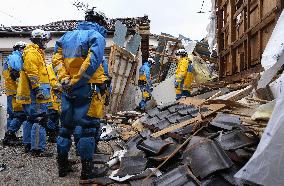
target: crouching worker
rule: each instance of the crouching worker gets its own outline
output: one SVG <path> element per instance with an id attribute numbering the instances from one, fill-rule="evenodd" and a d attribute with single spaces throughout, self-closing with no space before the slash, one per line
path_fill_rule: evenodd
<path id="1" fill-rule="evenodd" d="M 48 106 L 52 103 L 51 92 L 51 88 L 45 62 L 45 57 L 44 50 L 46 47 L 46 45 L 50 39 L 49 33 L 43 30 L 37 29 L 32 31 L 31 38 L 32 44 L 27 45 L 23 53 L 23 69 L 20 74 L 19 85 L 17 91 L 17 101 L 23 104 L 23 108 L 26 115 L 28 116 L 27 121 L 23 125 L 23 142 L 25 146 L 25 151 L 27 152 L 31 151 L 33 156 L 50 156 L 53 154 L 45 152 L 46 144 L 46 129 L 48 118 L 47 114 Z"/>
<path id="2" fill-rule="evenodd" d="M 68 155 L 72 142 L 71 137 L 74 133 L 75 127 L 80 128 L 78 138 L 77 147 L 81 160 L 82 167 L 80 184 L 87 184 L 96 183 L 96 177 L 101 177 L 102 175 L 99 170 L 94 168 L 93 158 L 97 135 L 99 128 L 100 120 L 103 116 L 104 100 L 102 95 L 105 91 L 105 83 L 106 79 L 103 68 L 103 60 L 105 45 L 106 27 L 107 23 L 106 18 L 103 13 L 94 10 L 94 8 L 86 11 L 85 22 L 78 23 L 76 30 L 71 31 L 66 33 L 56 42 L 53 60 L 52 59 L 54 69 L 63 90 L 61 108 L 61 126 L 59 130 L 59 135 L 57 139 L 57 151 L 58 155 L 57 159 L 58 165 L 59 177 L 65 177 L 72 170 L 68 159 Z"/>
<path id="3" fill-rule="evenodd" d="M 142 93 L 142 100 L 141 100 L 137 109 L 139 111 L 145 111 L 146 104 L 150 99 L 151 101 L 151 92 L 153 91 L 151 79 L 151 68 L 155 63 L 155 62 L 152 58 L 148 58 L 150 59 L 143 61 L 143 63 L 139 70 L 139 76 L 138 85 Z"/>
<path id="4" fill-rule="evenodd" d="M 191 86 L 193 79 L 193 67 L 189 58 L 188 57 L 187 52 L 183 49 L 179 49 L 178 51 L 177 49 L 176 55 L 179 59 L 178 60 L 177 68 L 175 78 L 176 97 L 176 100 L 180 99 L 182 97 L 189 97 L 190 95 Z"/>
<path id="5" fill-rule="evenodd" d="M 3 141 L 3 145 L 13 146 L 16 145 L 20 145 L 21 141 L 16 137 L 16 133 L 20 128 L 22 124 L 26 119 L 26 117 L 23 111 L 22 105 L 16 102 L 16 92 L 18 84 L 18 79 L 20 75 L 20 71 L 22 70 L 23 62 L 22 57 L 22 53 L 26 45 L 26 43 L 20 41 L 16 43 L 13 47 L 13 52 L 7 58 L 4 62 L 4 69 L 3 74 L 5 81 L 5 91 L 7 98 L 7 112 L 9 116 L 8 115 L 7 124 L 7 131 L 5 134 L 4 140 Z"/>

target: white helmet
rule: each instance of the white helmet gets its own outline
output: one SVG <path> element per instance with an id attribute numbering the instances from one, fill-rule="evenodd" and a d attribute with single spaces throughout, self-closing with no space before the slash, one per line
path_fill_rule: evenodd
<path id="1" fill-rule="evenodd" d="M 35 38 L 41 39 L 47 41 L 51 40 L 50 39 L 50 33 L 41 29 L 36 29 L 32 31 L 31 35 L 31 39 L 37 39 Z"/>
<path id="2" fill-rule="evenodd" d="M 13 49 L 15 50 L 24 49 L 26 47 L 27 43 L 20 41 L 18 42 L 13 45 Z"/>
<path id="3" fill-rule="evenodd" d="M 153 58 L 148 58 L 148 62 L 152 65 L 155 65 L 155 62 Z"/>
<path id="4" fill-rule="evenodd" d="M 184 49 L 180 49 L 178 50 L 177 50 L 175 54 L 177 55 L 175 56 L 186 56 L 187 54 L 186 50 Z"/>

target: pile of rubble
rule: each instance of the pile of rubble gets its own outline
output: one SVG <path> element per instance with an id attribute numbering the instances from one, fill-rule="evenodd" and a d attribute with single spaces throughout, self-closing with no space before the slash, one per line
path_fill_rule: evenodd
<path id="1" fill-rule="evenodd" d="M 109 155 L 101 154 L 94 158 L 104 160 L 95 162 L 105 163 L 109 166 L 110 170 L 107 177 L 100 179 L 104 184 L 119 183 L 134 185 L 239 185 L 234 178 L 235 173 L 243 167 L 252 156 L 255 151 L 261 136 L 273 109 L 273 104 L 267 101 L 256 98 L 253 89 L 253 85 L 241 83 L 240 84 L 228 85 L 220 89 L 213 88 L 202 94 L 189 98 L 184 98 L 178 101 L 164 105 L 155 107 L 147 111 L 143 114 L 136 112 L 121 112 L 114 115 L 108 115 L 103 128 L 102 138 L 110 140 L 108 143 L 112 148 L 113 152 Z M 260 109 L 263 107 L 267 109 Z"/>

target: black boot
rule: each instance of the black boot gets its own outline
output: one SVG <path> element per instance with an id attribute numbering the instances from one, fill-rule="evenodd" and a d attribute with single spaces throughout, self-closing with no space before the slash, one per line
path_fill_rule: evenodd
<path id="1" fill-rule="evenodd" d="M 82 161 L 82 166 L 81 177 L 80 184 L 90 184 L 94 182 L 95 180 L 94 165 L 92 161 Z"/>
<path id="2" fill-rule="evenodd" d="M 57 135 L 58 137 L 58 132 L 56 131 L 48 131 L 47 134 L 48 138 L 48 142 L 52 143 L 56 143 Z"/>
<path id="3" fill-rule="evenodd" d="M 29 153 L 31 149 L 31 144 L 25 144 L 24 147 L 24 151 L 25 153 Z"/>
<path id="4" fill-rule="evenodd" d="M 106 167 L 99 169 L 94 167 L 94 163 L 91 161 L 82 161 L 82 166 L 81 177 L 80 184 L 101 184 L 95 179 L 104 176 L 108 170 Z"/>
<path id="5" fill-rule="evenodd" d="M 72 167 L 69 161 L 67 156 L 65 157 L 59 157 L 58 155 L 57 159 L 58 167 L 59 177 L 63 177 L 67 176 L 68 173 L 73 171 L 72 168 Z"/>
<path id="6" fill-rule="evenodd" d="M 16 137 L 16 134 L 8 131 L 8 132 L 5 133 L 5 136 L 3 140 L 3 145 L 12 146 L 18 146 L 22 144 L 20 140 Z"/>

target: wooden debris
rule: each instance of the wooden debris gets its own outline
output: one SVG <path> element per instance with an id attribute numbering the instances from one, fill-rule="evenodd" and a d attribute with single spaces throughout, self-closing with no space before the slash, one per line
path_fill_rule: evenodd
<path id="1" fill-rule="evenodd" d="M 191 119 L 169 127 L 152 134 L 151 136 L 155 138 L 156 138 L 167 133 L 172 131 L 186 126 L 190 124 L 197 124 L 203 121 L 202 118 L 205 118 L 210 116 L 211 115 L 224 108 L 227 105 L 221 104 L 213 104 L 208 106 L 209 111 L 204 113 L 203 115 L 200 114 L 196 117 Z"/>

